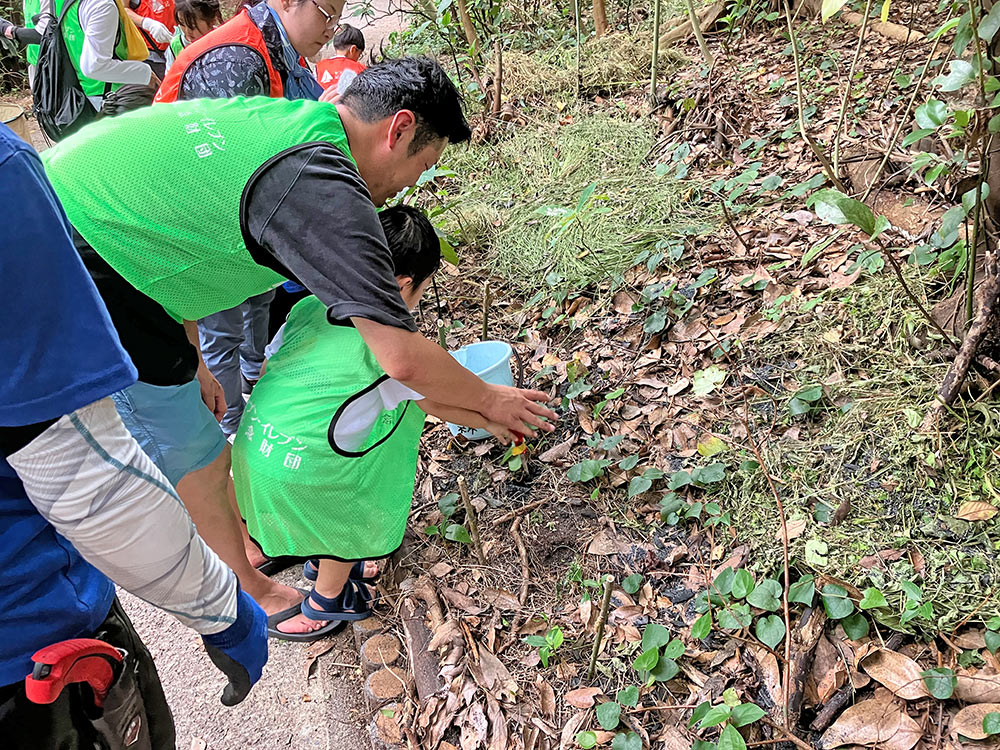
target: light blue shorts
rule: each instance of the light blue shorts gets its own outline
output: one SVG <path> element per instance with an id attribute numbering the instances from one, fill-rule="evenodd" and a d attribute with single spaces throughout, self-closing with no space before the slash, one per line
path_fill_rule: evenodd
<path id="1" fill-rule="evenodd" d="M 125 389 L 112 394 L 118 412 L 128 430 L 171 483 L 175 485 L 187 474 L 207 466 L 219 456 L 227 442 L 219 424 L 202 400 L 199 383 L 196 379 L 181 386 L 154 386 L 140 381 Z"/>

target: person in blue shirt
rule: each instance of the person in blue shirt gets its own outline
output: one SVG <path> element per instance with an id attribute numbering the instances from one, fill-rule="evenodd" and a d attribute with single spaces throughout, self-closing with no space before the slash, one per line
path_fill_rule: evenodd
<path id="1" fill-rule="evenodd" d="M 69 224 L 33 149 L 0 124 L 0 202 L 9 218 L 0 240 L 0 318 L 8 322 L 0 332 L 0 534 L 0 742 L 6 750 L 50 748 L 121 747 L 174 750 L 174 726 L 152 660 L 115 597 L 113 582 L 168 612 L 202 635 L 210 657 L 229 679 L 221 700 L 229 706 L 242 699 L 260 676 L 267 657 L 266 614 L 238 585 L 234 575 L 202 541 L 169 483 L 124 426 L 109 395 L 136 382 L 137 374 L 71 241 Z M 126 663 L 104 705 L 122 706 L 128 721 L 121 725 L 94 721 L 93 701 L 86 688 L 70 684 L 52 704 L 33 704 L 26 697 L 24 679 L 32 670 L 32 655 L 41 648 L 72 638 L 99 638 L 126 652 Z M 128 731 L 129 737 L 108 735 L 113 731 Z"/>

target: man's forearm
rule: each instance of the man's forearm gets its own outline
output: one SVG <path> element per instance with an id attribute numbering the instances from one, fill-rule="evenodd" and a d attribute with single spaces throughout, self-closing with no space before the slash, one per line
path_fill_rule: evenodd
<path id="1" fill-rule="evenodd" d="M 171 486 L 125 428 L 110 399 L 105 398 L 60 419 L 23 448 L 7 457 L 35 507 L 88 561 L 128 591 L 177 617 L 182 623 L 205 635 L 223 630 L 236 619 L 236 577 L 203 542 Z"/>
<path id="2" fill-rule="evenodd" d="M 397 380 L 435 402 L 481 413 L 489 397 L 489 387 L 478 377 L 458 363 L 449 353 L 420 334 L 403 329 L 386 326 L 361 318 L 351 318 L 352 321 L 379 363 L 389 376 Z"/>

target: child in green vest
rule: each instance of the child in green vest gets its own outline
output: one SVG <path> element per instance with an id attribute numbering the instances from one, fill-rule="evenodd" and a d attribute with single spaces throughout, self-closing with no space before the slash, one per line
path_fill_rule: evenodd
<path id="1" fill-rule="evenodd" d="M 219 0 L 176 0 L 174 12 L 176 27 L 176 31 L 165 53 L 165 67 L 168 71 L 173 62 L 183 49 L 209 32 L 222 25 L 223 21 Z"/>
<path id="2" fill-rule="evenodd" d="M 390 555 L 402 542 L 413 494 L 419 442 L 426 412 L 458 424 L 487 429 L 506 443 L 512 437 L 506 429 L 473 412 L 433 403 L 384 373 L 354 327 L 329 324 L 325 306 L 313 295 L 295 305 L 271 346 L 265 373 L 252 393 L 233 445 L 233 475 L 238 503 L 250 535 L 268 557 L 292 556 L 308 562 L 305 573 L 317 583 L 302 605 L 269 617 L 269 633 L 275 638 L 311 642 L 341 627 L 344 621 L 368 618 L 375 603 L 376 560 Z M 440 262 L 440 243 L 428 219 L 413 207 L 399 206 L 382 211 L 379 217 L 391 254 L 400 294 L 408 307 L 415 307 Z"/>

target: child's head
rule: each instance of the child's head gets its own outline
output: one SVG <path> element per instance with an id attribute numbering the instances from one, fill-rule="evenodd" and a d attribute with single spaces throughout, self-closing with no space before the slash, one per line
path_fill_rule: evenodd
<path id="1" fill-rule="evenodd" d="M 410 309 L 416 306 L 430 282 L 431 277 L 440 265 L 441 256 L 439 239 L 432 225 L 423 212 L 411 206 L 398 205 L 382 210 L 379 214 L 381 225 L 387 241 L 401 295 Z"/>
<path id="2" fill-rule="evenodd" d="M 358 61 L 365 49 L 365 40 L 362 32 L 358 29 L 346 23 L 341 25 L 339 30 L 332 40 L 332 44 L 337 55 L 349 58 L 355 61 Z"/>
<path id="3" fill-rule="evenodd" d="M 175 21 L 182 31 L 188 43 L 195 41 L 223 23 L 219 0 L 176 0 L 175 7 Z"/>

